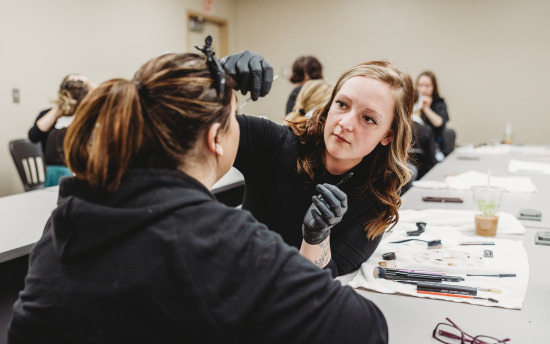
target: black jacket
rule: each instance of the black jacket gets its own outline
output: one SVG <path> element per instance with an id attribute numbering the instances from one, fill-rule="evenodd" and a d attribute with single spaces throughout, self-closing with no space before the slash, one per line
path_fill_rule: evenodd
<path id="1" fill-rule="evenodd" d="M 14 306 L 13 317 L 9 326 L 8 343 L 183 343 L 190 342 L 213 343 L 387 343 L 387 327 L 384 317 L 374 304 L 331 278 L 327 272 L 319 269 L 299 255 L 297 250 L 284 244 L 279 235 L 267 230 L 247 212 L 221 205 L 202 184 L 181 172 L 161 170 L 135 170 L 126 174 L 118 190 L 110 195 L 96 195 L 86 183 L 73 177 L 61 179 L 59 204 L 47 224 L 43 236 L 30 253 L 30 265 L 24 288 Z"/>
<path id="2" fill-rule="evenodd" d="M 449 116 L 446 104 L 443 98 L 434 98 L 430 106 L 430 109 L 440 116 L 443 121 L 440 127 L 434 127 L 428 119 L 424 112 L 421 113 L 421 117 L 426 124 L 431 127 L 434 133 L 436 140 L 441 137 L 444 130 L 445 130 L 446 124 L 449 120 Z"/>

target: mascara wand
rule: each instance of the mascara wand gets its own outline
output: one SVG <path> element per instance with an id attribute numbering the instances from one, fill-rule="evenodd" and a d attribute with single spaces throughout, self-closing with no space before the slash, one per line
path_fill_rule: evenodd
<path id="1" fill-rule="evenodd" d="M 430 249 L 441 249 L 442 247 L 442 241 L 440 240 L 435 240 L 429 241 L 418 239 L 414 239 L 410 238 L 412 239 L 399 240 L 401 241 L 388 242 L 395 244 L 402 243 L 410 241 L 419 241 L 427 243 L 427 248 Z"/>

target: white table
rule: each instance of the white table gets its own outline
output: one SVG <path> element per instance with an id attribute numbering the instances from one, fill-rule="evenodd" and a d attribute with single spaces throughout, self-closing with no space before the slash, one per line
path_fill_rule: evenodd
<path id="1" fill-rule="evenodd" d="M 0 263 L 28 254 L 33 245 L 38 241 L 41 236 L 46 223 L 52 212 L 56 207 L 58 195 L 58 186 L 48 188 L 2 197 L 0 197 L 0 216 L 2 220 L 2 225 L 0 228 Z M 226 191 L 232 188 L 240 186 L 244 183 L 244 179 L 242 175 L 238 170 L 231 168 L 231 170 L 216 183 L 211 189 L 214 194 Z"/>
<path id="2" fill-rule="evenodd" d="M 516 215 L 519 208 L 528 207 L 541 209 L 543 214 L 543 222 L 522 221 L 527 230 L 523 238 L 523 244 L 528 255 L 530 274 L 526 296 L 521 310 L 515 310 L 461 303 L 402 295 L 386 294 L 358 289 L 358 293 L 371 300 L 379 307 L 386 317 L 388 323 L 391 343 L 437 343 L 432 337 L 433 330 L 439 322 L 445 322 L 447 316 L 470 335 L 489 335 L 501 339 L 508 337 L 512 339 L 511 343 L 550 343 L 550 246 L 534 245 L 534 234 L 542 228 L 550 229 L 550 176 L 532 176 L 533 181 L 538 190 L 535 194 L 506 194 L 503 201 L 503 210 Z M 401 209 L 426 209 L 430 208 L 449 209 L 472 209 L 471 192 L 448 190 L 430 190 L 413 187 L 405 193 Z M 480 160 L 462 160 L 453 152 L 444 162 L 439 164 L 423 178 L 442 181 L 445 175 L 473 170 L 486 173 L 489 169 L 504 176 L 507 172 L 508 160 L 515 157 L 512 153 L 502 156 L 480 156 Z M 422 201 L 421 196 L 426 193 L 464 197 L 464 203 L 428 203 Z M 355 272 L 338 278 L 344 284 L 352 279 Z M 517 240 L 522 236 L 509 236 Z"/>

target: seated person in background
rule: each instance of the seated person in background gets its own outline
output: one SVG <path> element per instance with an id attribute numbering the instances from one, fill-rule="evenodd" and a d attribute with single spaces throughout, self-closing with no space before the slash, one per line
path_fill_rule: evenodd
<path id="1" fill-rule="evenodd" d="M 45 158 L 46 170 L 46 175 L 45 186 L 50 186 L 57 185 L 60 177 L 64 175 L 70 175 L 70 171 L 65 166 L 63 150 L 63 141 L 66 129 L 73 120 L 75 111 L 82 100 L 93 87 L 86 77 L 78 74 L 70 74 L 63 79 L 60 87 L 57 98 L 52 108 L 42 111 L 37 118 L 34 125 L 29 131 L 28 136 L 30 141 L 37 143 L 41 142 Z"/>
<path id="2" fill-rule="evenodd" d="M 168 54 L 152 59 L 141 67 L 132 80 L 114 79 L 104 82 L 83 101 L 65 139 L 66 162 L 76 176 L 61 180 L 58 208 L 53 212 L 42 237 L 32 250 L 25 287 L 15 304 L 8 332 L 8 343 L 222 343 L 387 343 L 387 326 L 383 315 L 375 305 L 312 264 L 247 212 L 218 203 L 209 190 L 232 166 L 239 142 L 239 126 L 236 119 L 236 97 L 231 79 L 225 77 L 207 44 L 203 50 L 209 58 L 195 54 Z"/>
<path id="3" fill-rule="evenodd" d="M 340 77 L 329 100 L 322 108 L 314 112 L 305 125 L 290 123 L 290 127 L 278 125 L 272 121 L 244 115 L 238 115 L 241 137 L 235 167 L 244 174 L 245 192 L 242 208 L 250 211 L 256 218 L 281 235 L 286 243 L 299 249 L 302 254 L 320 267 L 330 269 L 333 276 L 343 275 L 358 269 L 375 251 L 386 229 L 398 222 L 398 209 L 401 203 L 399 191 L 411 179 L 411 170 L 407 167 L 408 155 L 411 143 L 411 118 L 414 99 L 412 78 L 391 63 L 383 61 L 374 61 L 360 64 L 349 69 Z M 307 217 L 316 216 L 311 207 L 312 197 L 325 189 L 333 190 L 337 199 L 339 190 L 347 194 L 347 212 L 341 216 L 329 204 L 324 208 L 328 214 L 339 219 L 335 224 L 330 218 L 325 228 L 311 227 Z M 351 171 L 355 174 L 339 188 L 333 186 Z M 258 70 L 258 79 L 269 73 Z"/>
<path id="4" fill-rule="evenodd" d="M 284 120 L 287 122 L 299 121 L 304 121 L 311 117 L 313 111 L 325 105 L 330 98 L 333 87 L 321 79 L 317 80 L 309 80 L 304 83 L 300 90 L 296 99 L 296 103 L 292 112 L 288 113 Z"/>
<path id="5" fill-rule="evenodd" d="M 434 73 L 430 71 L 423 71 L 418 77 L 416 81 L 416 88 L 419 94 L 421 105 L 420 116 L 425 126 L 432 130 L 435 138 L 435 142 L 442 142 L 442 135 L 446 125 L 449 120 L 446 103 L 439 93 L 437 82 Z"/>
<path id="6" fill-rule="evenodd" d="M 413 150 L 411 156 L 411 163 L 415 165 L 418 171 L 417 180 L 422 178 L 427 172 L 437 164 L 435 135 L 430 126 L 424 124 L 424 122 L 421 117 L 422 100 L 421 100 L 417 90 L 415 90 L 415 104 L 413 110 L 413 124 L 412 128 L 413 136 Z"/>
<path id="7" fill-rule="evenodd" d="M 301 56 L 294 61 L 292 68 L 292 73 L 290 80 L 295 86 L 289 97 L 287 102 L 285 114 L 287 114 L 293 111 L 297 96 L 304 82 L 310 80 L 323 79 L 322 65 L 319 60 L 312 56 Z"/>

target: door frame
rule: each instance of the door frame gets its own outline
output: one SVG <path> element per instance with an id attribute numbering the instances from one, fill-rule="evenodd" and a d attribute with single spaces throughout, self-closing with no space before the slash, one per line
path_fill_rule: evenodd
<path id="1" fill-rule="evenodd" d="M 229 55 L 228 38 L 228 25 L 227 20 L 222 18 L 203 14 L 203 13 L 191 10 L 187 10 L 187 23 L 186 27 L 187 37 L 187 51 L 192 51 L 192 47 L 189 46 L 190 42 L 190 36 L 189 23 L 190 17 L 202 17 L 206 21 L 213 23 L 219 26 L 220 30 L 220 39 L 221 41 L 217 44 L 219 48 L 217 54 L 217 58 Z"/>

